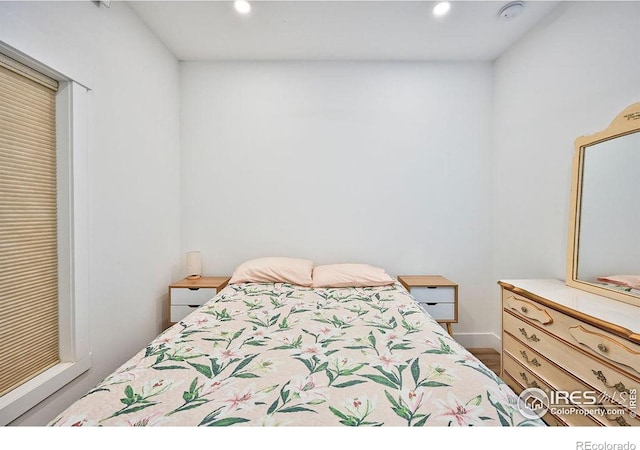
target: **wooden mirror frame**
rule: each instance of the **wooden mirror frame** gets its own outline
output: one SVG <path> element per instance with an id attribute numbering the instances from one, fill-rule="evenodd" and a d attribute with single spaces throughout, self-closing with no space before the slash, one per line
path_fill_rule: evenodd
<path id="1" fill-rule="evenodd" d="M 605 130 L 588 136 L 580 136 L 575 141 L 575 150 L 573 159 L 571 192 L 566 280 L 568 286 L 600 295 L 634 305 L 640 306 L 640 296 L 616 290 L 578 279 L 578 261 L 582 189 L 585 149 L 593 145 L 640 131 L 640 101 L 627 107 L 618 115 Z"/>

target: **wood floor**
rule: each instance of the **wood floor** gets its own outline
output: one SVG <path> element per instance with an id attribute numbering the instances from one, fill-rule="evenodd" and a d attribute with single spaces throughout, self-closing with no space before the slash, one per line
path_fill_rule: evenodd
<path id="1" fill-rule="evenodd" d="M 500 377 L 500 355 L 497 351 L 492 348 L 469 348 L 468 350 L 475 356 L 479 359 L 488 367 Z"/>

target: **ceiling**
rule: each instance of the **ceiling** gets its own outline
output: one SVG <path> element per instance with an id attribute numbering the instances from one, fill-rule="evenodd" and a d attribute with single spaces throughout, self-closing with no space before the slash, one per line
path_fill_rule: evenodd
<path id="1" fill-rule="evenodd" d="M 279 1 L 253 0 L 250 14 L 243 16 L 236 12 L 231 1 L 132 1 L 128 2 L 134 11 L 181 61 L 237 60 L 320 60 L 491 61 L 495 59 L 530 29 L 554 11 L 561 2 L 553 1 L 527 1 L 521 15 L 508 21 L 499 20 L 499 10 L 510 1 L 453 1 L 450 13 L 444 18 L 435 18 L 431 11 L 436 2 L 428 1 L 345 1 L 341 0 L 325 1 Z"/>

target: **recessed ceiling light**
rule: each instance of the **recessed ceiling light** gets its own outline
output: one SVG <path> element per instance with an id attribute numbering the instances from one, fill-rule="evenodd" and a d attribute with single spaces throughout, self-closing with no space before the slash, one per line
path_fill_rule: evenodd
<path id="1" fill-rule="evenodd" d="M 248 14 L 251 10 L 251 5 L 248 1 L 244 0 L 237 0 L 234 2 L 234 6 L 237 12 L 241 14 Z"/>
<path id="2" fill-rule="evenodd" d="M 450 11 L 451 7 L 451 3 L 447 1 L 441 1 L 443 2 L 438 2 L 434 7 L 432 11 L 435 16 L 438 17 L 442 17 L 446 15 Z"/>

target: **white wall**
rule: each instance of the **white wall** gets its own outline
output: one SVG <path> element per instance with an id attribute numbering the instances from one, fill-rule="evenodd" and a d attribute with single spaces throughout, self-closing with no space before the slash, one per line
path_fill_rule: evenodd
<path id="1" fill-rule="evenodd" d="M 626 107 L 640 100 L 638 81 L 640 77 L 640 43 L 637 32 L 640 21 L 640 2 L 569 2 L 495 61 L 493 205 L 494 221 L 494 264 L 493 278 L 565 278 L 565 270 L 571 166 L 575 139 L 581 135 L 589 135 L 606 128 L 616 115 Z M 496 318 L 495 330 L 500 329 L 497 300 L 491 315 Z"/>
<path id="2" fill-rule="evenodd" d="M 491 183 L 492 64 L 488 63 L 359 63 L 299 62 L 283 63 L 248 62 L 242 63 L 181 63 L 182 207 L 182 251 L 202 250 L 204 273 L 229 275 L 238 264 L 250 258 L 272 255 L 312 258 L 316 263 L 363 262 L 381 266 L 393 274 L 421 273 L 442 274 L 460 284 L 460 325 L 453 327 L 459 337 L 469 330 L 479 334 L 491 328 L 483 307 L 490 300 L 493 282 L 490 277 Z"/>
<path id="3" fill-rule="evenodd" d="M 0 40 L 89 85 L 92 89 L 90 94 L 89 181 L 90 288 L 92 369 L 13 423 L 24 425 L 43 425 L 134 354 L 160 332 L 166 313 L 166 287 L 178 273 L 177 266 L 180 260 L 179 205 L 179 119 L 178 62 L 123 2 L 112 2 L 110 9 L 98 8 L 91 2 L 0 2 Z"/>

